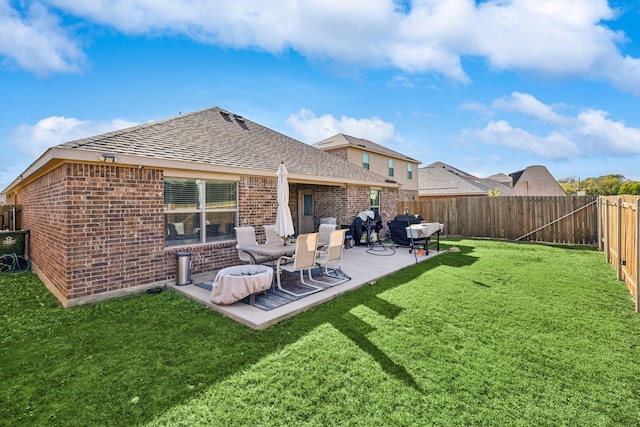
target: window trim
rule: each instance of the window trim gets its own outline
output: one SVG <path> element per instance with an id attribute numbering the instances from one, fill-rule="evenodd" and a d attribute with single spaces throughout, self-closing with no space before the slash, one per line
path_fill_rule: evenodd
<path id="1" fill-rule="evenodd" d="M 366 152 L 363 152 L 362 155 L 362 160 L 363 168 L 369 170 L 370 168 L 370 153 Z M 365 155 L 366 157 L 366 163 L 365 160 Z"/>
<path id="2" fill-rule="evenodd" d="M 208 240 L 207 235 L 207 225 L 207 214 L 214 213 L 234 213 L 233 227 L 238 225 L 239 200 L 238 181 L 231 179 L 209 178 L 202 178 L 175 176 L 165 176 L 163 182 L 163 186 L 167 181 L 178 180 L 195 183 L 198 187 L 197 196 L 198 199 L 193 208 L 183 208 L 171 209 L 167 208 L 167 204 L 163 203 L 164 243 L 164 248 L 171 248 L 181 246 L 191 246 L 215 243 L 217 242 L 233 240 L 235 237 L 225 233 L 221 234 L 221 239 Z M 180 243 L 172 244 L 168 244 L 173 240 L 169 239 L 169 226 L 168 216 L 172 214 L 186 214 L 199 215 L 199 225 L 193 225 L 194 233 L 182 239 L 177 239 Z M 235 198 L 234 203 L 236 207 L 207 207 L 207 183 L 218 183 L 233 184 L 234 188 Z M 163 196 L 165 191 L 163 187 Z M 230 198 L 227 202 L 231 202 Z"/>

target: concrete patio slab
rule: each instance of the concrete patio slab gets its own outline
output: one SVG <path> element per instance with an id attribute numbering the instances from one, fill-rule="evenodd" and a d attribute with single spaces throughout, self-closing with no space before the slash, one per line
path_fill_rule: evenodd
<path id="1" fill-rule="evenodd" d="M 331 267 L 340 269 L 349 276 L 351 280 L 291 302 L 268 311 L 240 302 L 229 305 L 219 305 L 211 302 L 211 292 L 195 285 L 195 283 L 212 282 L 218 271 L 213 271 L 192 276 L 193 284 L 177 286 L 174 281 L 166 284 L 170 287 L 192 299 L 203 304 L 220 313 L 255 330 L 260 330 L 266 328 L 339 296 L 359 288 L 413 264 L 423 261 L 443 253 L 431 247 L 428 255 L 418 255 L 409 252 L 409 247 L 394 247 L 390 245 L 375 245 L 370 248 L 363 245 L 347 249 L 343 253 L 343 258 L 338 262 L 334 263 Z"/>

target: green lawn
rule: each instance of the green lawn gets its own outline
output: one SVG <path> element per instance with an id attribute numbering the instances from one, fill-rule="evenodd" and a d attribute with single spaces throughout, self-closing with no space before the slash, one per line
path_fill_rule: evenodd
<path id="1" fill-rule="evenodd" d="M 169 290 L 157 295 L 145 295 L 63 310 L 33 274 L 0 274 L 0 425 L 118 425 L 315 426 L 340 425 L 377 426 L 440 425 L 638 425 L 640 418 L 640 315 L 634 313 L 631 297 L 602 254 L 594 250 L 474 240 L 447 240 L 462 250 L 433 258 L 262 331 L 252 331 Z"/>

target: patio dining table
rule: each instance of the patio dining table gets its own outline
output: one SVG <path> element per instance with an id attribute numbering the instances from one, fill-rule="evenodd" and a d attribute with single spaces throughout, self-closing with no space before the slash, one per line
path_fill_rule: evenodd
<path id="1" fill-rule="evenodd" d="M 281 243 L 273 243 L 269 244 L 262 244 L 237 248 L 247 253 L 252 257 L 252 264 L 256 264 L 256 255 L 265 257 L 269 258 L 262 262 L 270 262 L 276 260 L 282 256 L 292 256 L 295 252 L 295 244 L 289 244 L 285 245 Z"/>

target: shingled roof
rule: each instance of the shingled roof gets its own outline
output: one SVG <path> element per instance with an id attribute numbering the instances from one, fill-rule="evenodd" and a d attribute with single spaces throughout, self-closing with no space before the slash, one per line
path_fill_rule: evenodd
<path id="1" fill-rule="evenodd" d="M 566 193 L 555 179 L 543 165 L 532 165 L 523 170 L 515 172 L 510 174 L 514 183 L 511 195 L 518 196 L 566 196 Z"/>
<path id="2" fill-rule="evenodd" d="M 347 147 L 351 146 L 365 151 L 374 152 L 386 156 L 411 162 L 420 164 L 420 161 L 366 139 L 355 137 L 340 133 L 313 144 L 314 146 L 323 150 L 327 150 Z"/>
<path id="3" fill-rule="evenodd" d="M 419 169 L 419 196 L 463 196 L 488 195 L 489 191 L 498 188 L 501 195 L 509 195 L 511 188 L 495 180 L 483 178 L 478 178 L 463 171 L 441 162 L 435 162 L 427 166 Z"/>
<path id="4" fill-rule="evenodd" d="M 161 165 L 178 169 L 192 166 L 196 169 L 262 176 L 274 176 L 280 162 L 284 160 L 291 180 L 315 182 L 319 181 L 341 183 L 372 184 L 389 187 L 394 186 L 385 182 L 386 177 L 356 166 L 329 153 L 260 125 L 239 115 L 231 113 L 217 107 L 206 109 L 74 141 L 67 142 L 51 148 L 26 171 L 24 177 L 35 172 L 50 159 L 69 159 L 81 152 L 85 152 L 84 158 L 98 160 L 96 153 L 110 153 L 118 156 L 118 162 L 154 166 Z"/>

